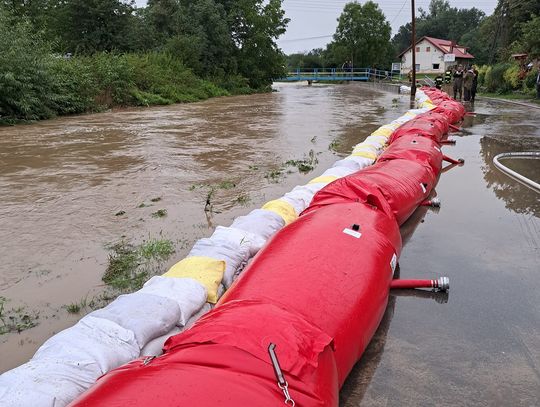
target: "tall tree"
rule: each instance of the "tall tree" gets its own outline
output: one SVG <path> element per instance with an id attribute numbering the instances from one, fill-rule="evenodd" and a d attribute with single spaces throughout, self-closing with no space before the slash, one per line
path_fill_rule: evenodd
<path id="1" fill-rule="evenodd" d="M 351 60 L 355 66 L 359 67 L 378 66 L 385 66 L 389 63 L 390 57 L 390 44 L 391 28 L 383 13 L 376 3 L 368 0 L 364 5 L 354 2 L 346 4 L 342 13 L 338 19 L 338 25 L 335 33 L 333 37 L 333 41 L 329 46 L 330 52 L 334 53 L 334 59 Z"/>
<path id="2" fill-rule="evenodd" d="M 130 31 L 133 26 L 135 16 L 134 11 L 134 0 L 125 1 L 115 0 L 57 0 L 54 9 L 54 21 L 50 26 L 55 32 L 63 51 L 75 53 L 92 53 L 98 51 L 111 51 L 115 50 L 124 51 L 134 49 L 129 41 L 130 37 Z"/>

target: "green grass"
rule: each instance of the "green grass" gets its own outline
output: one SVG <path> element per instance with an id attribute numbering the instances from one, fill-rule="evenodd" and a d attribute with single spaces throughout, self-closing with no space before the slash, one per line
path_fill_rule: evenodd
<path id="1" fill-rule="evenodd" d="M 167 259 L 176 252 L 172 241 L 165 239 L 150 239 L 139 246 L 138 250 L 141 257 L 147 260 L 156 259 L 158 260 Z"/>
<path id="2" fill-rule="evenodd" d="M 151 238 L 138 245 L 133 244 L 124 240 L 108 246 L 109 254 L 107 267 L 102 277 L 102 281 L 112 288 L 125 292 L 133 291 L 140 288 L 148 278 L 160 272 L 162 263 L 169 259 L 175 252 L 175 247 L 172 241 L 167 239 L 155 239 Z"/>

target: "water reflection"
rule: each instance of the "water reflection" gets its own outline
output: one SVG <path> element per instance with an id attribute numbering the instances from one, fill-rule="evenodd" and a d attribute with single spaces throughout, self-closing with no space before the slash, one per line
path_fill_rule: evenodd
<path id="1" fill-rule="evenodd" d="M 480 139 L 481 153 L 484 162 L 482 169 L 487 187 L 492 189 L 497 197 L 505 202 L 505 206 L 517 213 L 524 214 L 531 214 L 540 218 L 540 198 L 539 194 L 524 185 L 502 173 L 493 163 L 493 158 L 500 153 L 540 149 L 540 142 L 538 138 L 530 137 L 526 137 L 518 139 L 514 138 L 501 139 L 485 136 Z M 537 181 L 540 173 L 540 160 L 505 160 L 504 164 L 530 178 Z"/>

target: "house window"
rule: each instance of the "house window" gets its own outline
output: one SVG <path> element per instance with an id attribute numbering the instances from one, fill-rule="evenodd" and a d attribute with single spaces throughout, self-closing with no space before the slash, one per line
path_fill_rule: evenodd
<path id="1" fill-rule="evenodd" d="M 426 52 L 430 52 L 430 47 L 428 47 L 430 46 L 426 47 Z"/>
<path id="2" fill-rule="evenodd" d="M 416 48 L 416 52 L 420 52 L 420 48 L 418 45 Z"/>
<path id="3" fill-rule="evenodd" d="M 435 64 L 432 64 L 433 70 L 438 70 L 440 66 L 441 65 L 437 63 L 433 63 Z"/>
<path id="4" fill-rule="evenodd" d="M 415 67 L 415 71 L 418 72 L 420 71 L 420 64 L 416 64 Z"/>

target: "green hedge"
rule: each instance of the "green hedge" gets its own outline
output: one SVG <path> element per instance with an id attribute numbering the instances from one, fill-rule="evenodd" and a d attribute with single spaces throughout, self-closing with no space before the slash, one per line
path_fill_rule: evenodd
<path id="1" fill-rule="evenodd" d="M 535 95 L 535 90 L 536 76 L 539 72 L 535 69 L 529 71 L 523 79 L 520 66 L 515 63 L 501 63 L 491 66 L 485 65 L 479 68 L 479 78 L 478 82 L 484 91 L 491 93 L 505 94 L 511 92 L 515 92 L 527 95 Z"/>

